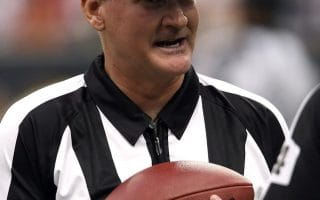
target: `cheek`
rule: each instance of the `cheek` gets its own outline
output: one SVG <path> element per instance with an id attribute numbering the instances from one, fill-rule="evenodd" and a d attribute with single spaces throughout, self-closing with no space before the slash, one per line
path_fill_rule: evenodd
<path id="1" fill-rule="evenodd" d="M 189 25 L 192 32 L 196 33 L 198 28 L 199 20 L 199 13 L 197 11 L 193 11 L 191 12 L 190 12 L 188 16 L 190 17 L 188 17 L 189 21 Z"/>
<path id="2" fill-rule="evenodd" d="M 132 27 L 132 30 L 137 30 L 135 31 L 141 33 L 145 33 L 147 34 L 151 32 L 155 32 L 157 31 L 157 27 L 159 27 L 162 17 L 163 13 L 159 11 L 153 10 L 151 11 L 146 9 L 140 8 L 133 10 L 128 13 L 128 25 Z"/>
<path id="3" fill-rule="evenodd" d="M 125 26 L 124 30 L 126 30 L 126 34 L 130 43 L 136 43 L 137 46 L 149 45 L 151 43 L 157 32 L 157 24 L 153 22 L 151 18 L 138 18 L 140 19 L 135 19 L 129 20 Z"/>

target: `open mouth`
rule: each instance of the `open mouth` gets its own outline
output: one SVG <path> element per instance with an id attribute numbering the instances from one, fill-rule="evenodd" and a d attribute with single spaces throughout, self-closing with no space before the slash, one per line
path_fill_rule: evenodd
<path id="1" fill-rule="evenodd" d="M 177 38 L 179 39 L 171 40 L 166 40 L 158 41 L 154 43 L 155 46 L 163 48 L 176 48 L 182 45 L 182 43 L 187 39 L 185 38 Z"/>

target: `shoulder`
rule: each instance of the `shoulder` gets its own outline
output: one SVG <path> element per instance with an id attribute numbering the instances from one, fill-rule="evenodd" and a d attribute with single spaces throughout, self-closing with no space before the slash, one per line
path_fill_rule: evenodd
<path id="1" fill-rule="evenodd" d="M 85 86 L 83 75 L 79 75 L 69 79 L 47 86 L 36 91 L 32 93 L 21 99 L 12 105 L 5 114 L 0 124 L 5 124 L 9 123 L 13 121 L 17 123 L 21 122 L 31 111 L 51 100 L 72 92 L 84 86 Z"/>
<path id="2" fill-rule="evenodd" d="M 59 102 L 61 98 L 76 91 L 85 85 L 83 78 L 83 75 L 79 75 L 61 82 L 56 83 L 36 91 L 18 101 L 11 106 L 2 119 L 0 123 L 0 171 L 3 176 L 2 177 L 0 191 L 0 196 L 6 195 L 11 179 L 11 167 L 13 164 L 13 159 L 14 155 L 17 150 L 16 145 L 18 144 L 23 144 L 29 157 L 32 153 L 37 152 L 37 149 L 42 149 L 46 151 L 51 151 L 51 147 L 47 145 L 52 145 L 51 137 L 58 137 L 55 135 L 59 135 L 59 130 L 63 128 L 61 116 L 57 115 L 59 112 Z M 53 140 L 58 144 L 60 140 Z"/>
<path id="3" fill-rule="evenodd" d="M 40 162 L 47 161 L 49 166 L 55 155 L 56 148 L 60 143 L 60 139 L 66 126 L 66 120 L 61 120 L 65 117 L 62 113 L 66 113 L 71 110 L 68 103 L 69 99 L 78 99 L 73 96 L 85 86 L 83 75 L 79 75 L 72 78 L 48 86 L 34 92 L 18 101 L 12 105 L 4 116 L 0 124 L 0 171 L 3 176 L 0 182 L 1 185 L 0 190 L 0 196 L 6 196 L 11 182 L 11 169 L 14 163 L 24 162 L 25 156 L 32 160 L 34 159 Z M 24 164 L 29 165 L 26 161 Z M 41 158 L 37 157 L 41 154 Z"/>
<path id="4" fill-rule="evenodd" d="M 56 129 L 55 127 L 59 121 L 61 117 L 60 112 L 61 106 L 61 98 L 76 91 L 81 88 L 85 86 L 83 75 L 79 75 L 68 79 L 48 86 L 38 90 L 32 93 L 13 104 L 8 110 L 2 119 L 0 126 L 0 141 L 7 141 L 0 144 L 1 148 L 9 150 L 9 157 L 12 157 L 14 148 L 18 135 L 25 134 L 30 134 L 30 132 L 36 132 L 40 130 L 46 130 L 45 133 L 48 134 L 51 127 Z"/>
<path id="5" fill-rule="evenodd" d="M 308 197 L 312 199 L 319 199 L 320 195 L 318 191 L 318 185 L 317 181 L 320 177 L 319 166 L 320 168 L 320 136 L 319 131 L 320 127 L 319 123 L 320 111 L 320 85 L 317 85 L 305 98 L 300 107 L 291 126 L 292 138 L 288 138 L 284 144 L 278 158 L 277 163 L 274 167 L 270 182 L 265 186 L 264 190 L 268 190 L 265 199 L 299 199 Z"/>
<path id="6" fill-rule="evenodd" d="M 317 132 L 320 120 L 320 84 L 317 85 L 317 86 L 313 88 L 305 98 L 301 104 L 298 110 L 292 123 L 291 130 L 293 134 L 300 132 L 303 130 L 306 131 L 312 129 L 312 131 Z"/>
<path id="7" fill-rule="evenodd" d="M 319 132 L 320 126 L 320 83 L 311 91 L 309 93 L 302 103 L 294 119 L 291 127 L 292 137 L 297 144 L 302 148 L 303 153 L 306 156 L 315 158 L 320 156 L 320 136 Z"/>
<path id="8" fill-rule="evenodd" d="M 238 87 L 229 83 L 200 74 L 198 73 L 199 81 L 206 89 L 212 91 L 206 94 L 211 94 L 214 92 L 221 95 L 225 100 L 229 102 L 231 106 L 233 106 L 236 111 L 243 117 L 249 120 L 258 115 L 262 117 L 267 114 L 272 116 L 279 124 L 282 130 L 285 135 L 289 135 L 288 127 L 285 120 L 282 115 L 279 111 L 274 105 L 264 98 L 260 96 Z"/>
<path id="9" fill-rule="evenodd" d="M 212 112 L 215 112 L 214 108 L 218 106 L 223 109 L 233 113 L 233 115 L 237 117 L 250 135 L 251 135 L 265 157 L 270 170 L 276 161 L 276 160 L 282 144 L 284 140 L 284 138 L 289 136 L 289 131 L 286 123 L 283 117 L 278 110 L 269 101 L 264 98 L 228 83 L 202 75 L 198 75 L 201 87 L 200 91 L 204 104 L 208 106 L 207 110 L 213 107 Z"/>

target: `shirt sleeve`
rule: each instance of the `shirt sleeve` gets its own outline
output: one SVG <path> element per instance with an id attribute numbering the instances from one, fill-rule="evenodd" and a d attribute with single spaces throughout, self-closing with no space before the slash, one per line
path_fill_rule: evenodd
<path id="1" fill-rule="evenodd" d="M 0 172 L 1 176 L 0 183 L 0 196 L 7 200 L 22 199 L 26 200 L 31 199 L 35 200 L 48 199 L 45 195 L 46 188 L 46 184 L 43 184 L 43 176 L 44 170 L 40 168 L 41 158 L 41 150 L 38 144 L 39 141 L 37 137 L 36 128 L 32 122 L 32 118 L 26 117 L 20 122 L 11 117 L 12 113 L 8 113 L 1 122 L 0 127 Z"/>

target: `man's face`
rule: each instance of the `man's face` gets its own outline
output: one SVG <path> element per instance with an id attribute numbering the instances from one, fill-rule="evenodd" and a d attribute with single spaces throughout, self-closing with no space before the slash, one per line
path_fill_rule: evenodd
<path id="1" fill-rule="evenodd" d="M 145 75 L 149 73 L 157 74 L 162 73 L 176 75 L 184 73 L 190 68 L 192 55 L 199 18 L 197 9 L 195 4 L 195 0 L 105 0 L 102 4 L 100 10 L 102 16 L 105 22 L 105 29 L 101 32 L 103 40 L 105 53 L 107 56 L 107 64 L 118 68 L 126 73 L 140 73 Z"/>

